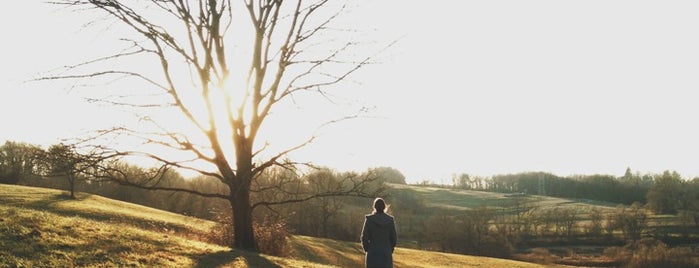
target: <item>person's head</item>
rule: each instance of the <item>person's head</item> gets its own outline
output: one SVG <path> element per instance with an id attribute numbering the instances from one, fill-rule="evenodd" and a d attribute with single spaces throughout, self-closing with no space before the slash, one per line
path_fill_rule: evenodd
<path id="1" fill-rule="evenodd" d="M 373 203 L 374 213 L 384 213 L 386 208 L 386 204 L 384 200 L 381 198 L 376 198 Z"/>

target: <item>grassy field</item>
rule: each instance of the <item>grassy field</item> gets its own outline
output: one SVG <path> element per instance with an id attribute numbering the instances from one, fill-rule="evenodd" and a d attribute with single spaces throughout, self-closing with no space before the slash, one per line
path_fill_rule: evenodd
<path id="1" fill-rule="evenodd" d="M 404 248 L 397 248 L 393 255 L 395 267 L 413 267 L 417 268 L 424 267 L 498 267 L 518 268 L 537 267 L 563 267 L 561 266 L 549 266 L 517 261 L 484 257 L 454 254 L 426 251 Z M 299 258 L 320 263 L 330 263 L 342 267 L 362 267 L 364 256 L 360 245 L 356 243 L 301 236 L 295 236 L 291 238 L 294 251 Z"/>
<path id="2" fill-rule="evenodd" d="M 290 257 L 283 258 L 236 250 L 202 242 L 202 238 L 215 224 L 211 222 L 82 193 L 74 200 L 69 198 L 61 191 L 39 188 L 5 185 L 0 185 L 0 267 L 213 267 L 362 267 L 363 256 L 358 243 L 353 243 L 299 236 L 291 237 L 292 252 Z M 398 248 L 395 253 L 396 267 L 546 267 L 541 265 L 508 260 L 460 255 Z"/>
<path id="3" fill-rule="evenodd" d="M 477 191 L 434 187 L 394 184 L 390 184 L 392 193 L 402 192 L 422 197 L 426 206 L 446 209 L 465 210 L 481 207 L 500 208 L 505 208 L 511 206 L 516 202 L 521 202 L 525 205 L 531 207 L 582 207 L 586 208 L 597 207 L 604 209 L 614 208 L 617 204 L 600 202 L 585 200 L 573 200 L 553 197 L 533 195 L 511 196 L 507 194 L 501 193 Z"/>

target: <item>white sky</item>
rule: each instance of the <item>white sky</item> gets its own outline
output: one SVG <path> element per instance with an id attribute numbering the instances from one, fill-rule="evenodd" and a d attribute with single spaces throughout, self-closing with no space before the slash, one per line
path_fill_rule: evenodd
<path id="1" fill-rule="evenodd" d="M 524 171 L 548 171 L 559 175 L 582 174 L 603 174 L 622 175 L 627 166 L 642 173 L 675 170 L 687 177 L 699 176 L 699 75 L 699 1 L 433 1 L 365 0 L 352 15 L 354 26 L 377 29 L 376 41 L 385 43 L 401 37 L 400 42 L 381 56 L 385 63 L 364 69 L 354 77 L 362 85 L 353 85 L 354 95 L 366 104 L 376 106 L 372 113 L 377 118 L 345 122 L 327 131 L 311 146 L 297 155 L 340 170 L 363 170 L 369 167 L 390 166 L 399 169 L 413 182 L 427 179 L 446 183 L 454 172 L 483 176 Z M 59 88 L 46 88 L 35 83 L 21 83 L 36 74 L 99 55 L 95 45 L 114 37 L 78 29 L 84 20 L 55 11 L 55 7 L 35 1 L 17 1 L 0 12 L 0 30 L 5 36 L 0 54 L 0 140 L 24 141 L 46 146 L 62 138 L 109 123 L 109 113 L 93 110 L 78 97 Z"/>

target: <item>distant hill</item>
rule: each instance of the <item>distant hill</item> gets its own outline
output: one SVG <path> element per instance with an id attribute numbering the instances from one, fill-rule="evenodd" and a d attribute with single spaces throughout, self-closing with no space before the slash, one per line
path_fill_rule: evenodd
<path id="1" fill-rule="evenodd" d="M 500 208 L 505 208 L 512 205 L 516 200 L 525 204 L 530 207 L 572 206 L 598 207 L 602 209 L 614 208 L 619 204 L 613 203 L 588 200 L 577 200 L 537 195 L 531 195 L 523 193 L 510 194 L 449 188 L 443 188 L 431 186 L 408 185 L 398 184 L 389 184 L 392 194 L 408 194 L 421 197 L 425 202 L 426 206 L 445 209 L 468 210 L 481 207 Z"/>
<path id="2" fill-rule="evenodd" d="M 0 184 L 0 267 L 62 267 L 71 266 L 84 267 L 88 266 L 173 267 L 362 267 L 363 254 L 358 243 L 345 242 L 294 235 L 291 239 L 293 251 L 292 256 L 286 258 L 241 251 L 202 242 L 201 238 L 214 226 L 213 222 L 172 213 L 79 192 L 77 200 L 70 199 L 62 191 L 40 188 Z M 546 267 L 536 264 L 499 259 L 398 248 L 395 253 L 396 267 Z"/>

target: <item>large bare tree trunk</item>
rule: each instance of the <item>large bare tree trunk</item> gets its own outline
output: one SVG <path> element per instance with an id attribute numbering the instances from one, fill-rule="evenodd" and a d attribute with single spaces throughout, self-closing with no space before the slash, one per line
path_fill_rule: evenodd
<path id="1" fill-rule="evenodd" d="M 257 246 L 254 234 L 254 230 L 252 218 L 252 210 L 249 196 L 249 190 L 244 187 L 237 190 L 237 193 L 231 193 L 230 200 L 233 218 L 234 238 L 232 247 L 247 250 L 257 250 Z"/>
<path id="2" fill-rule="evenodd" d="M 228 178 L 230 191 L 229 195 L 229 199 L 231 203 L 233 219 L 234 237 L 233 247 L 241 249 L 257 251 L 257 246 L 256 242 L 252 215 L 253 207 L 251 204 L 250 195 L 251 183 L 255 175 L 253 163 L 253 153 L 251 148 L 253 147 L 253 140 L 247 137 L 244 131 L 245 126 L 240 124 L 234 124 L 237 131 L 232 135 L 235 143 L 236 159 L 236 168 L 235 175 Z M 227 174 L 229 170 L 229 165 L 225 164 L 219 167 L 223 174 Z M 220 154 L 218 158 L 225 158 L 224 154 Z M 260 126 L 252 124 L 252 127 L 257 128 Z M 217 151 L 217 153 L 222 153 L 222 151 Z"/>

